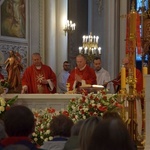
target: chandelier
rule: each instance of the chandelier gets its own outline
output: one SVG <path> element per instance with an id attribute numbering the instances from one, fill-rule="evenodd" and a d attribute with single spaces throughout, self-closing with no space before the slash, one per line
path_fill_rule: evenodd
<path id="1" fill-rule="evenodd" d="M 76 24 L 74 22 L 73 24 L 71 20 L 69 21 L 68 19 L 65 24 L 64 31 L 66 36 L 66 33 L 73 33 L 75 30 Z"/>
<path id="2" fill-rule="evenodd" d="M 90 60 L 88 61 L 92 61 L 95 56 L 100 55 L 101 55 L 101 47 L 98 47 L 98 44 L 99 36 L 92 35 L 92 32 L 90 32 L 90 35 L 83 35 L 83 44 L 80 48 L 79 46 L 79 53 L 84 55 Z"/>

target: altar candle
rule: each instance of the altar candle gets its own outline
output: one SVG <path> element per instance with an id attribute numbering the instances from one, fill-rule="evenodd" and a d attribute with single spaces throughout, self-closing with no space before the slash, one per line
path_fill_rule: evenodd
<path id="1" fill-rule="evenodd" d="M 143 75 L 147 75 L 148 73 L 148 68 L 145 66 L 144 65 L 142 71 L 143 69 Z M 143 76 L 143 88 L 145 88 L 145 78 Z"/>
<path id="2" fill-rule="evenodd" d="M 121 69 L 121 89 L 125 89 L 126 87 L 126 70 L 124 66 L 122 66 Z"/>
<path id="3" fill-rule="evenodd" d="M 147 75 L 148 71 L 148 69 L 145 65 L 143 68 L 143 75 Z"/>
<path id="4" fill-rule="evenodd" d="M 136 31 L 136 19 L 137 15 L 136 12 L 131 12 L 130 15 L 130 35 L 134 36 Z"/>

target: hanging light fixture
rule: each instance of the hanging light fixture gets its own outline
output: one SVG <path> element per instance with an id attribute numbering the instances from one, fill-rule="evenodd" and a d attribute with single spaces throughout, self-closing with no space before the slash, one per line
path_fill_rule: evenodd
<path id="1" fill-rule="evenodd" d="M 74 22 L 73 24 L 71 20 L 67 20 L 65 24 L 64 31 L 66 36 L 66 33 L 73 33 L 75 30 L 76 24 Z"/>
<path id="2" fill-rule="evenodd" d="M 90 35 L 83 35 L 83 45 L 79 47 L 79 53 L 87 56 L 90 60 L 91 61 L 95 56 L 100 55 L 101 55 L 101 47 L 98 46 L 99 36 L 92 35 L 92 32 L 90 32 Z"/>

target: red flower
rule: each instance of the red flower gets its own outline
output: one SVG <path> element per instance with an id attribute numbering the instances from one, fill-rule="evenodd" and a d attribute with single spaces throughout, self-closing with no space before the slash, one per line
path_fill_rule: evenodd
<path id="1" fill-rule="evenodd" d="M 73 97 L 71 101 L 75 101 L 75 99 Z"/>
<path id="2" fill-rule="evenodd" d="M 100 106 L 98 109 L 103 112 L 104 111 L 108 110 L 107 109 L 107 107 L 105 106 Z"/>
<path id="3" fill-rule="evenodd" d="M 93 95 L 92 96 L 91 94 L 90 99 L 93 99 Z"/>
<path id="4" fill-rule="evenodd" d="M 115 104 L 116 107 L 123 108 L 123 106 L 117 102 Z"/>
<path id="5" fill-rule="evenodd" d="M 92 108 L 92 105 L 90 103 L 88 107 L 91 108 Z"/>
<path id="6" fill-rule="evenodd" d="M 101 92 L 104 96 L 106 93 L 103 89 Z"/>
<path id="7" fill-rule="evenodd" d="M 83 95 L 82 98 L 81 102 L 84 103 L 85 101 L 85 97 Z"/>
<path id="8" fill-rule="evenodd" d="M 84 106 L 79 106 L 79 109 L 82 109 L 83 107 Z"/>
<path id="9" fill-rule="evenodd" d="M 107 96 L 103 96 L 103 99 L 106 100 L 107 100 Z"/>
<path id="10" fill-rule="evenodd" d="M 54 113 L 55 111 L 55 109 L 51 108 L 49 108 L 46 110 L 50 113 Z"/>
<path id="11" fill-rule="evenodd" d="M 93 112 L 90 112 L 91 117 L 93 114 Z"/>
<path id="12" fill-rule="evenodd" d="M 114 100 L 112 99 L 109 100 L 111 101 L 109 102 L 114 103 Z"/>
<path id="13" fill-rule="evenodd" d="M 68 111 L 63 111 L 63 113 L 61 114 L 68 116 L 69 116 L 69 115 Z"/>
<path id="14" fill-rule="evenodd" d="M 93 100 L 98 101 L 99 99 L 97 97 Z"/>
<path id="15" fill-rule="evenodd" d="M 6 111 L 10 109 L 10 106 L 6 106 Z"/>
<path id="16" fill-rule="evenodd" d="M 84 110 L 82 110 L 81 113 L 84 114 L 85 114 Z"/>

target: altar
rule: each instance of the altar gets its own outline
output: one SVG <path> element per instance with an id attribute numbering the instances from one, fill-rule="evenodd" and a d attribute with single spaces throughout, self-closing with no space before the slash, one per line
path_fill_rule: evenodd
<path id="1" fill-rule="evenodd" d="M 81 96 L 80 94 L 3 94 L 3 97 L 7 99 L 10 99 L 16 96 L 17 95 L 18 95 L 18 98 L 15 104 L 25 105 L 26 106 L 31 109 L 33 108 L 36 109 L 42 109 L 51 107 L 58 111 L 62 109 L 65 109 L 68 103 L 72 98 L 76 98 Z"/>

